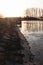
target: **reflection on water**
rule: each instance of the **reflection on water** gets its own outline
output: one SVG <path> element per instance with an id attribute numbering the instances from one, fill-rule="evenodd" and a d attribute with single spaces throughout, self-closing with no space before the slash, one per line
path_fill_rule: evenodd
<path id="1" fill-rule="evenodd" d="M 24 32 L 23 33 L 24 35 L 27 40 L 28 41 L 31 48 L 31 52 L 35 55 L 34 60 L 35 61 L 39 64 L 37 65 L 43 65 L 43 32 L 39 32 L 35 33 L 37 32 L 32 33 L 26 32 L 28 33 Z"/>
<path id="2" fill-rule="evenodd" d="M 42 33 L 43 29 L 43 21 L 22 21 L 22 30 L 24 31 L 28 30 L 30 32 L 37 32 L 41 31 Z"/>

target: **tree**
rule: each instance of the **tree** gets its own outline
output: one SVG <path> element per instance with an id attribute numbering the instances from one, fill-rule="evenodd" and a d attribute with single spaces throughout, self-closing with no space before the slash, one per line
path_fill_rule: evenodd
<path id="1" fill-rule="evenodd" d="M 25 11 L 25 14 L 24 14 L 26 17 L 31 16 L 31 12 L 29 8 L 28 7 Z"/>

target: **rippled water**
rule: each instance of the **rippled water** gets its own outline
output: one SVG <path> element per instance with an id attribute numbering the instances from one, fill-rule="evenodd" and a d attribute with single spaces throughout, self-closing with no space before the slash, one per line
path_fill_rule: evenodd
<path id="1" fill-rule="evenodd" d="M 27 40 L 28 41 L 31 48 L 31 52 L 35 55 L 34 60 L 35 61 L 39 64 L 37 65 L 43 65 L 43 32 L 41 33 L 42 32 L 38 33 L 40 32 L 34 33 L 24 32 L 26 33 L 23 32 L 24 35 Z"/>

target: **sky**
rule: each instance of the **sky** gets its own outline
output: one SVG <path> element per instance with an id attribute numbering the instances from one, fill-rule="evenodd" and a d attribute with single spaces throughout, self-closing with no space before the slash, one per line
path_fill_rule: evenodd
<path id="1" fill-rule="evenodd" d="M 0 0 L 0 14 L 2 14 L 6 17 L 16 17 L 23 16 L 24 13 L 27 8 L 35 8 L 33 7 L 39 8 L 43 8 L 43 0 Z"/>

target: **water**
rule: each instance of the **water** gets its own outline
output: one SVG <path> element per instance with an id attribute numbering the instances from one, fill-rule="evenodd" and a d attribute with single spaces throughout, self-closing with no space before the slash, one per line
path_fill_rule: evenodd
<path id="1" fill-rule="evenodd" d="M 37 64 L 38 62 L 38 65 L 43 65 L 43 32 L 36 32 L 32 33 L 34 32 L 29 33 L 28 30 L 26 33 L 25 31 L 21 33 L 25 36 L 25 37 L 29 43 L 29 44 L 31 48 L 31 52 L 35 55 L 34 60 Z"/>

